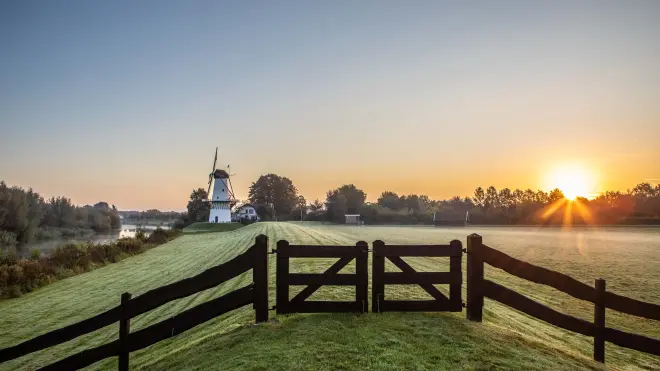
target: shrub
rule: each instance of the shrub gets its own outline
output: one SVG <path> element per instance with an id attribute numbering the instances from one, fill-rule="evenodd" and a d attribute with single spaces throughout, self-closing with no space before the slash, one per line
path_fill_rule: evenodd
<path id="1" fill-rule="evenodd" d="M 7 282 L 9 285 L 13 285 L 21 283 L 24 279 L 23 268 L 16 264 L 9 267 L 9 276 Z"/>
<path id="2" fill-rule="evenodd" d="M 103 264 L 108 261 L 117 262 L 128 256 L 140 253 L 149 247 L 166 242 L 180 235 L 182 231 L 157 229 L 148 237 L 143 233 L 133 238 L 122 238 L 114 242 L 97 245 L 90 243 L 69 243 L 53 249 L 49 257 L 41 257 L 40 251 L 35 249 L 31 250 L 29 259 L 18 259 L 15 249 L 10 248 L 0 256 L 0 297 L 15 297 L 52 282 L 59 278 L 65 278 L 89 270 L 92 263 Z"/>
<path id="3" fill-rule="evenodd" d="M 116 241 L 116 245 L 119 250 L 119 252 L 136 253 L 140 251 L 144 245 L 142 239 L 132 238 L 121 238 Z"/>
<path id="4" fill-rule="evenodd" d="M 135 234 L 135 236 L 134 238 L 143 242 L 145 242 L 147 241 L 147 237 L 146 233 L 142 230 L 138 230 Z"/>
<path id="5" fill-rule="evenodd" d="M 5 245 L 7 245 L 12 246 L 17 244 L 17 237 L 15 233 L 7 231 L 1 230 L 0 231 L 0 246 Z"/>
<path id="6" fill-rule="evenodd" d="M 106 250 L 104 245 L 94 245 L 88 250 L 90 257 L 91 261 L 95 263 L 103 263 L 106 259 L 107 258 L 106 254 Z"/>
<path id="7" fill-rule="evenodd" d="M 20 287 L 17 285 L 12 285 L 7 288 L 7 296 L 11 298 L 15 298 L 21 296 L 22 294 Z"/>
<path id="8" fill-rule="evenodd" d="M 14 247 L 10 247 L 6 249 L 6 251 L 2 254 L 0 254 L 0 264 L 9 265 L 15 264 L 18 259 L 18 256 L 15 248 Z"/>
<path id="9" fill-rule="evenodd" d="M 5 287 L 7 286 L 9 282 L 10 268 L 8 265 L 0 265 L 0 289 L 1 287 Z"/>
<path id="10" fill-rule="evenodd" d="M 169 237 L 167 233 L 164 229 L 158 228 L 152 232 L 149 236 L 147 240 L 148 243 L 159 244 L 166 243 L 169 239 Z"/>
<path id="11" fill-rule="evenodd" d="M 30 250 L 30 259 L 33 260 L 39 260 L 41 256 L 41 252 L 39 249 L 35 248 L 34 248 Z"/>

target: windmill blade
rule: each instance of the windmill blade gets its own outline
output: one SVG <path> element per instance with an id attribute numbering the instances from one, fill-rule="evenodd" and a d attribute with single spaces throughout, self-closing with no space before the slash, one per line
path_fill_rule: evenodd
<path id="1" fill-rule="evenodd" d="M 231 199 L 235 199 L 235 197 L 233 191 L 233 187 L 231 183 L 231 178 L 227 178 L 229 184 L 228 191 L 228 192 L 231 197 Z"/>
<path id="2" fill-rule="evenodd" d="M 207 199 L 211 199 L 210 191 L 212 180 L 211 178 L 208 183 L 207 195 Z"/>
<path id="3" fill-rule="evenodd" d="M 216 147 L 216 149 L 214 159 L 212 171 L 211 173 L 213 173 L 214 172 L 216 168 L 217 158 L 218 147 Z"/>

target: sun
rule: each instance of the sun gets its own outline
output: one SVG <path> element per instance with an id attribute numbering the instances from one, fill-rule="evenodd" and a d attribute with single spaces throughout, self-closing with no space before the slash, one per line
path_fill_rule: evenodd
<path id="1" fill-rule="evenodd" d="M 578 166 L 565 166 L 556 169 L 548 174 L 546 184 L 549 189 L 559 188 L 563 192 L 565 197 L 570 200 L 574 200 L 578 197 L 587 197 L 591 194 L 593 186 L 593 177 L 588 170 Z"/>

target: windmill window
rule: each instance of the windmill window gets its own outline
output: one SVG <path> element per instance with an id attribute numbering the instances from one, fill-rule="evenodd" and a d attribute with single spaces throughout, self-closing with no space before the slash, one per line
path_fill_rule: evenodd
<path id="1" fill-rule="evenodd" d="M 223 188 L 222 191 L 223 192 L 226 190 Z"/>

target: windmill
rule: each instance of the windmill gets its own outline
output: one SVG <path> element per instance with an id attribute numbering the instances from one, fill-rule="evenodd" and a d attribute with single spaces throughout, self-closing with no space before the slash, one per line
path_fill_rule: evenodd
<path id="1" fill-rule="evenodd" d="M 210 200 L 211 206 L 209 217 L 209 223 L 231 223 L 231 209 L 236 202 L 237 202 L 235 198 L 229 172 L 221 169 L 216 169 L 217 159 L 217 152 L 218 148 L 216 147 L 212 171 L 209 175 L 209 178 L 207 194 L 211 196 Z M 213 187 L 213 191 L 211 195 L 211 190 L 212 185 Z"/>

